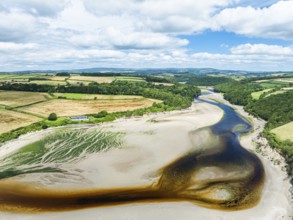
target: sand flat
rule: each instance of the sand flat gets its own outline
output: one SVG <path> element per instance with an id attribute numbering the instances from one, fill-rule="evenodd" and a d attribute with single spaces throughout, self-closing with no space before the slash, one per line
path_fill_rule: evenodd
<path id="1" fill-rule="evenodd" d="M 190 110 L 147 116 L 141 118 L 125 119 L 120 119 L 114 122 L 104 124 L 105 129 L 110 129 L 119 131 L 132 132 L 132 136 L 126 136 L 128 147 L 121 150 L 115 150 L 93 156 L 79 163 L 77 167 L 82 170 L 89 171 L 83 175 L 88 180 L 85 183 L 86 187 L 91 186 L 102 188 L 110 187 L 133 186 L 141 186 L 149 183 L 156 179 L 155 171 L 162 166 L 189 151 L 192 144 L 185 140 L 189 131 L 214 124 L 222 118 L 222 111 L 218 108 L 212 105 L 204 103 L 196 103 Z M 280 167 L 272 165 L 269 160 L 262 158 L 265 165 L 267 176 L 264 191 L 260 203 L 253 208 L 240 211 L 227 212 L 218 210 L 208 209 L 201 207 L 189 202 L 138 203 L 116 206 L 89 209 L 67 212 L 37 214 L 33 215 L 29 214 L 19 214 L 1 213 L 1 218 L 10 220 L 15 219 L 72 219 L 129 219 L 164 219 L 173 220 L 182 219 L 187 220 L 191 219 L 232 220 L 236 219 L 243 220 L 267 220 L 290 219 L 289 208 L 290 204 L 286 196 L 288 188 L 287 182 L 284 178 L 284 172 L 280 176 Z M 26 181 L 37 182 L 43 178 L 49 180 L 51 176 L 35 176 L 35 178 L 21 179 Z M 240 141 L 244 146 L 253 149 L 251 137 Z M 50 187 L 62 187 L 62 185 L 68 186 L 77 187 L 76 183 L 60 182 L 61 183 Z M 47 185 L 49 181 L 45 181 L 40 183 L 42 185 Z M 155 134 L 160 134 L 158 139 Z M 5 149 L 1 154 L 5 154 Z M 13 145 L 13 142 L 8 143 Z"/>

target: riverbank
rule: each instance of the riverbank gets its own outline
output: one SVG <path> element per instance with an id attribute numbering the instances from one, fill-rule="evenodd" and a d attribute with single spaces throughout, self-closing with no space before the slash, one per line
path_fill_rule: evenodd
<path id="1" fill-rule="evenodd" d="M 282 219 L 291 220 L 293 216 L 293 203 L 292 186 L 286 169 L 287 165 L 285 159 L 274 149 L 270 147 L 266 138 L 260 136 L 264 129 L 266 122 L 259 118 L 254 117 L 245 111 L 242 106 L 232 104 L 223 98 L 223 95 L 216 93 L 208 95 L 204 98 L 217 101 L 231 107 L 235 110 L 241 115 L 253 124 L 253 131 L 247 134 L 240 137 L 240 142 L 243 147 L 255 153 L 259 156 L 263 163 L 266 171 L 266 178 L 263 195 L 263 198 L 267 197 L 272 201 L 271 208 L 276 211 L 273 220 Z M 260 205 L 264 207 L 268 205 L 267 198 L 266 200 L 262 199 Z M 277 209 L 276 204 L 278 204 L 278 208 Z"/>
<path id="2" fill-rule="evenodd" d="M 143 186 L 152 182 L 158 178 L 157 170 L 165 166 L 190 150 L 193 145 L 190 141 L 189 132 L 214 124 L 220 120 L 223 114 L 222 110 L 215 106 L 210 104 L 197 102 L 188 110 L 172 112 L 146 116 L 140 118 L 122 119 L 102 125 L 103 129 L 108 129 L 114 131 L 122 131 L 132 135 L 126 136 L 127 147 L 120 149 L 104 152 L 91 156 L 70 168 L 77 168 L 76 173 L 82 174 L 83 179 L 79 179 L 79 181 L 71 181 L 70 176 L 66 178 L 60 178 L 60 175 L 48 174 L 25 175 L 20 177 L 14 178 L 13 181 L 22 182 L 31 185 L 44 186 L 52 188 L 65 188 L 70 187 L 74 188 L 87 187 L 107 188 L 116 187 Z M 280 176 L 271 163 L 263 159 L 267 175 L 265 186 L 260 203 L 256 206 L 250 209 L 229 212 L 225 211 L 204 208 L 189 202 L 166 202 L 138 203 L 116 206 L 103 207 L 67 212 L 55 212 L 40 214 L 21 214 L 1 213 L 1 218 L 10 220 L 19 218 L 28 220 L 43 219 L 60 219 L 64 218 L 73 219 L 127 219 L 166 219 L 170 220 L 181 219 L 187 220 L 202 219 L 218 220 L 219 219 L 232 220 L 236 219 L 243 220 L 251 219 L 256 220 L 267 220 L 290 219 L 287 212 L 286 199 L 280 201 L 285 189 L 283 184 L 279 185 L 280 181 Z M 196 140 L 199 142 L 209 137 L 209 133 L 202 133 L 202 136 Z M 248 143 L 241 142 L 246 148 Z M 87 180 L 81 184 L 80 180 Z M 21 139 L 15 141 L 21 142 Z"/>

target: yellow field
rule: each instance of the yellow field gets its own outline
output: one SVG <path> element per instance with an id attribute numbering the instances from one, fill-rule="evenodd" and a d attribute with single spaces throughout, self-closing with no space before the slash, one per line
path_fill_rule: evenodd
<path id="1" fill-rule="evenodd" d="M 115 80 L 115 77 L 99 77 L 83 76 L 78 76 L 75 75 L 70 77 L 70 81 L 87 81 L 101 83 L 110 83 Z"/>
<path id="2" fill-rule="evenodd" d="M 47 78 L 54 81 L 66 81 L 64 80 L 69 78 L 69 76 L 48 76 L 50 77 L 45 77 Z"/>
<path id="3" fill-rule="evenodd" d="M 276 128 L 271 131 L 273 133 L 277 135 L 279 139 L 283 141 L 288 140 L 293 141 L 293 122 L 291 122 L 289 123 L 284 125 Z"/>
<path id="4" fill-rule="evenodd" d="M 66 82 L 64 81 L 59 81 L 55 80 L 57 81 L 49 80 L 34 80 L 36 81 L 32 81 L 28 82 L 31 84 L 46 85 L 55 85 L 53 86 L 57 85 L 55 86 L 60 85 L 66 85 Z"/>
<path id="5" fill-rule="evenodd" d="M 293 78 L 279 78 L 281 79 L 277 79 L 274 81 L 286 82 L 293 83 Z"/>
<path id="6" fill-rule="evenodd" d="M 3 109 L 0 109 L 0 119 L 1 117 L 0 124 L 0 133 L 4 133 L 9 131 L 20 127 L 29 125 L 35 122 L 40 121 L 40 118 L 33 116 L 16 112 Z"/>
<path id="7" fill-rule="evenodd" d="M 4 105 L 12 107 L 14 107 L 26 105 L 46 100 L 46 94 L 44 93 L 28 92 L 10 91 L 1 91 L 0 94 L 0 105 Z"/>
<path id="8" fill-rule="evenodd" d="M 64 97 L 68 99 L 85 100 L 95 100 L 93 99 L 100 100 L 124 100 L 143 99 L 143 97 L 142 96 L 126 95 L 108 95 L 92 94 L 88 94 L 70 93 L 54 93 L 54 96 L 57 97 Z"/>
<path id="9" fill-rule="evenodd" d="M 76 100 L 56 99 L 49 101 L 29 106 L 21 108 L 19 110 L 47 117 L 50 113 L 55 112 L 59 116 L 70 116 L 90 114 L 97 113 L 103 110 L 110 112 L 132 110 L 151 106 L 155 102 L 159 102 L 161 101 L 143 98 L 142 99 L 118 100 Z"/>

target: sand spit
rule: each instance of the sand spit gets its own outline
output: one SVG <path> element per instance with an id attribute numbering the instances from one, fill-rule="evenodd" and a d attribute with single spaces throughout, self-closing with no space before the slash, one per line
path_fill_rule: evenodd
<path id="1" fill-rule="evenodd" d="M 188 110 L 129 119 L 120 119 L 114 122 L 102 125 L 105 129 L 128 132 L 133 134 L 125 137 L 128 144 L 126 148 L 113 150 L 89 157 L 71 168 L 77 173 L 82 170 L 83 184 L 73 181 L 69 178 L 61 179 L 56 176 L 47 174 L 16 177 L 14 181 L 23 182 L 54 188 L 81 187 L 116 188 L 114 187 L 142 186 L 149 184 L 157 178 L 156 171 L 182 155 L 189 151 L 192 146 L 191 142 L 188 138 L 189 131 L 208 126 L 214 124 L 222 118 L 222 111 L 214 105 L 203 103 L 196 103 Z M 263 160 L 265 165 L 267 176 L 265 187 L 260 203 L 253 208 L 240 211 L 227 212 L 223 211 L 208 209 L 198 206 L 188 202 L 144 203 L 88 209 L 84 210 L 57 213 L 31 214 L 22 214 L 0 213 L 0 219 L 7 219 L 11 220 L 16 219 L 51 219 L 114 219 L 193 219 L 219 219 L 232 220 L 236 219 L 267 220 L 290 219 L 288 209 L 289 205 L 288 198 L 284 197 L 288 189 L 286 183 L 282 178 L 278 172 L 278 166 L 274 167 L 270 161 Z M 11 146 L 17 146 L 13 150 L 23 146 L 21 137 L 19 140 L 7 143 Z M 240 140 L 244 147 L 248 147 L 252 150 L 252 142 Z M 0 151 L 0 155 L 13 152 L 4 144 L 4 150 Z M 205 138 L 209 135 L 203 132 L 201 137 Z M 34 140 L 39 139 L 42 132 L 37 135 Z M 206 168 L 208 173 L 210 168 Z"/>

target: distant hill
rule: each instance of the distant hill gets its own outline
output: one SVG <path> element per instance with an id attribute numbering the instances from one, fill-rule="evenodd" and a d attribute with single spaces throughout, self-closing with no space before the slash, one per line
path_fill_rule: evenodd
<path id="1" fill-rule="evenodd" d="M 283 74 L 293 73 L 293 72 L 255 72 L 251 71 L 233 70 L 223 70 L 211 68 L 138 68 L 140 69 L 134 68 L 85 68 L 85 69 L 51 70 L 38 70 L 20 71 L 12 72 L 10 73 L 19 74 L 42 73 L 57 73 L 61 72 L 78 73 L 94 73 L 98 72 L 105 73 L 109 72 L 113 73 L 138 74 L 162 74 L 166 73 L 173 74 L 199 74 L 197 75 L 206 74 L 220 74 L 235 75 L 256 76 L 265 75 L 278 74 L 282 75 Z M 0 72 L 2 74 L 8 72 Z"/>

